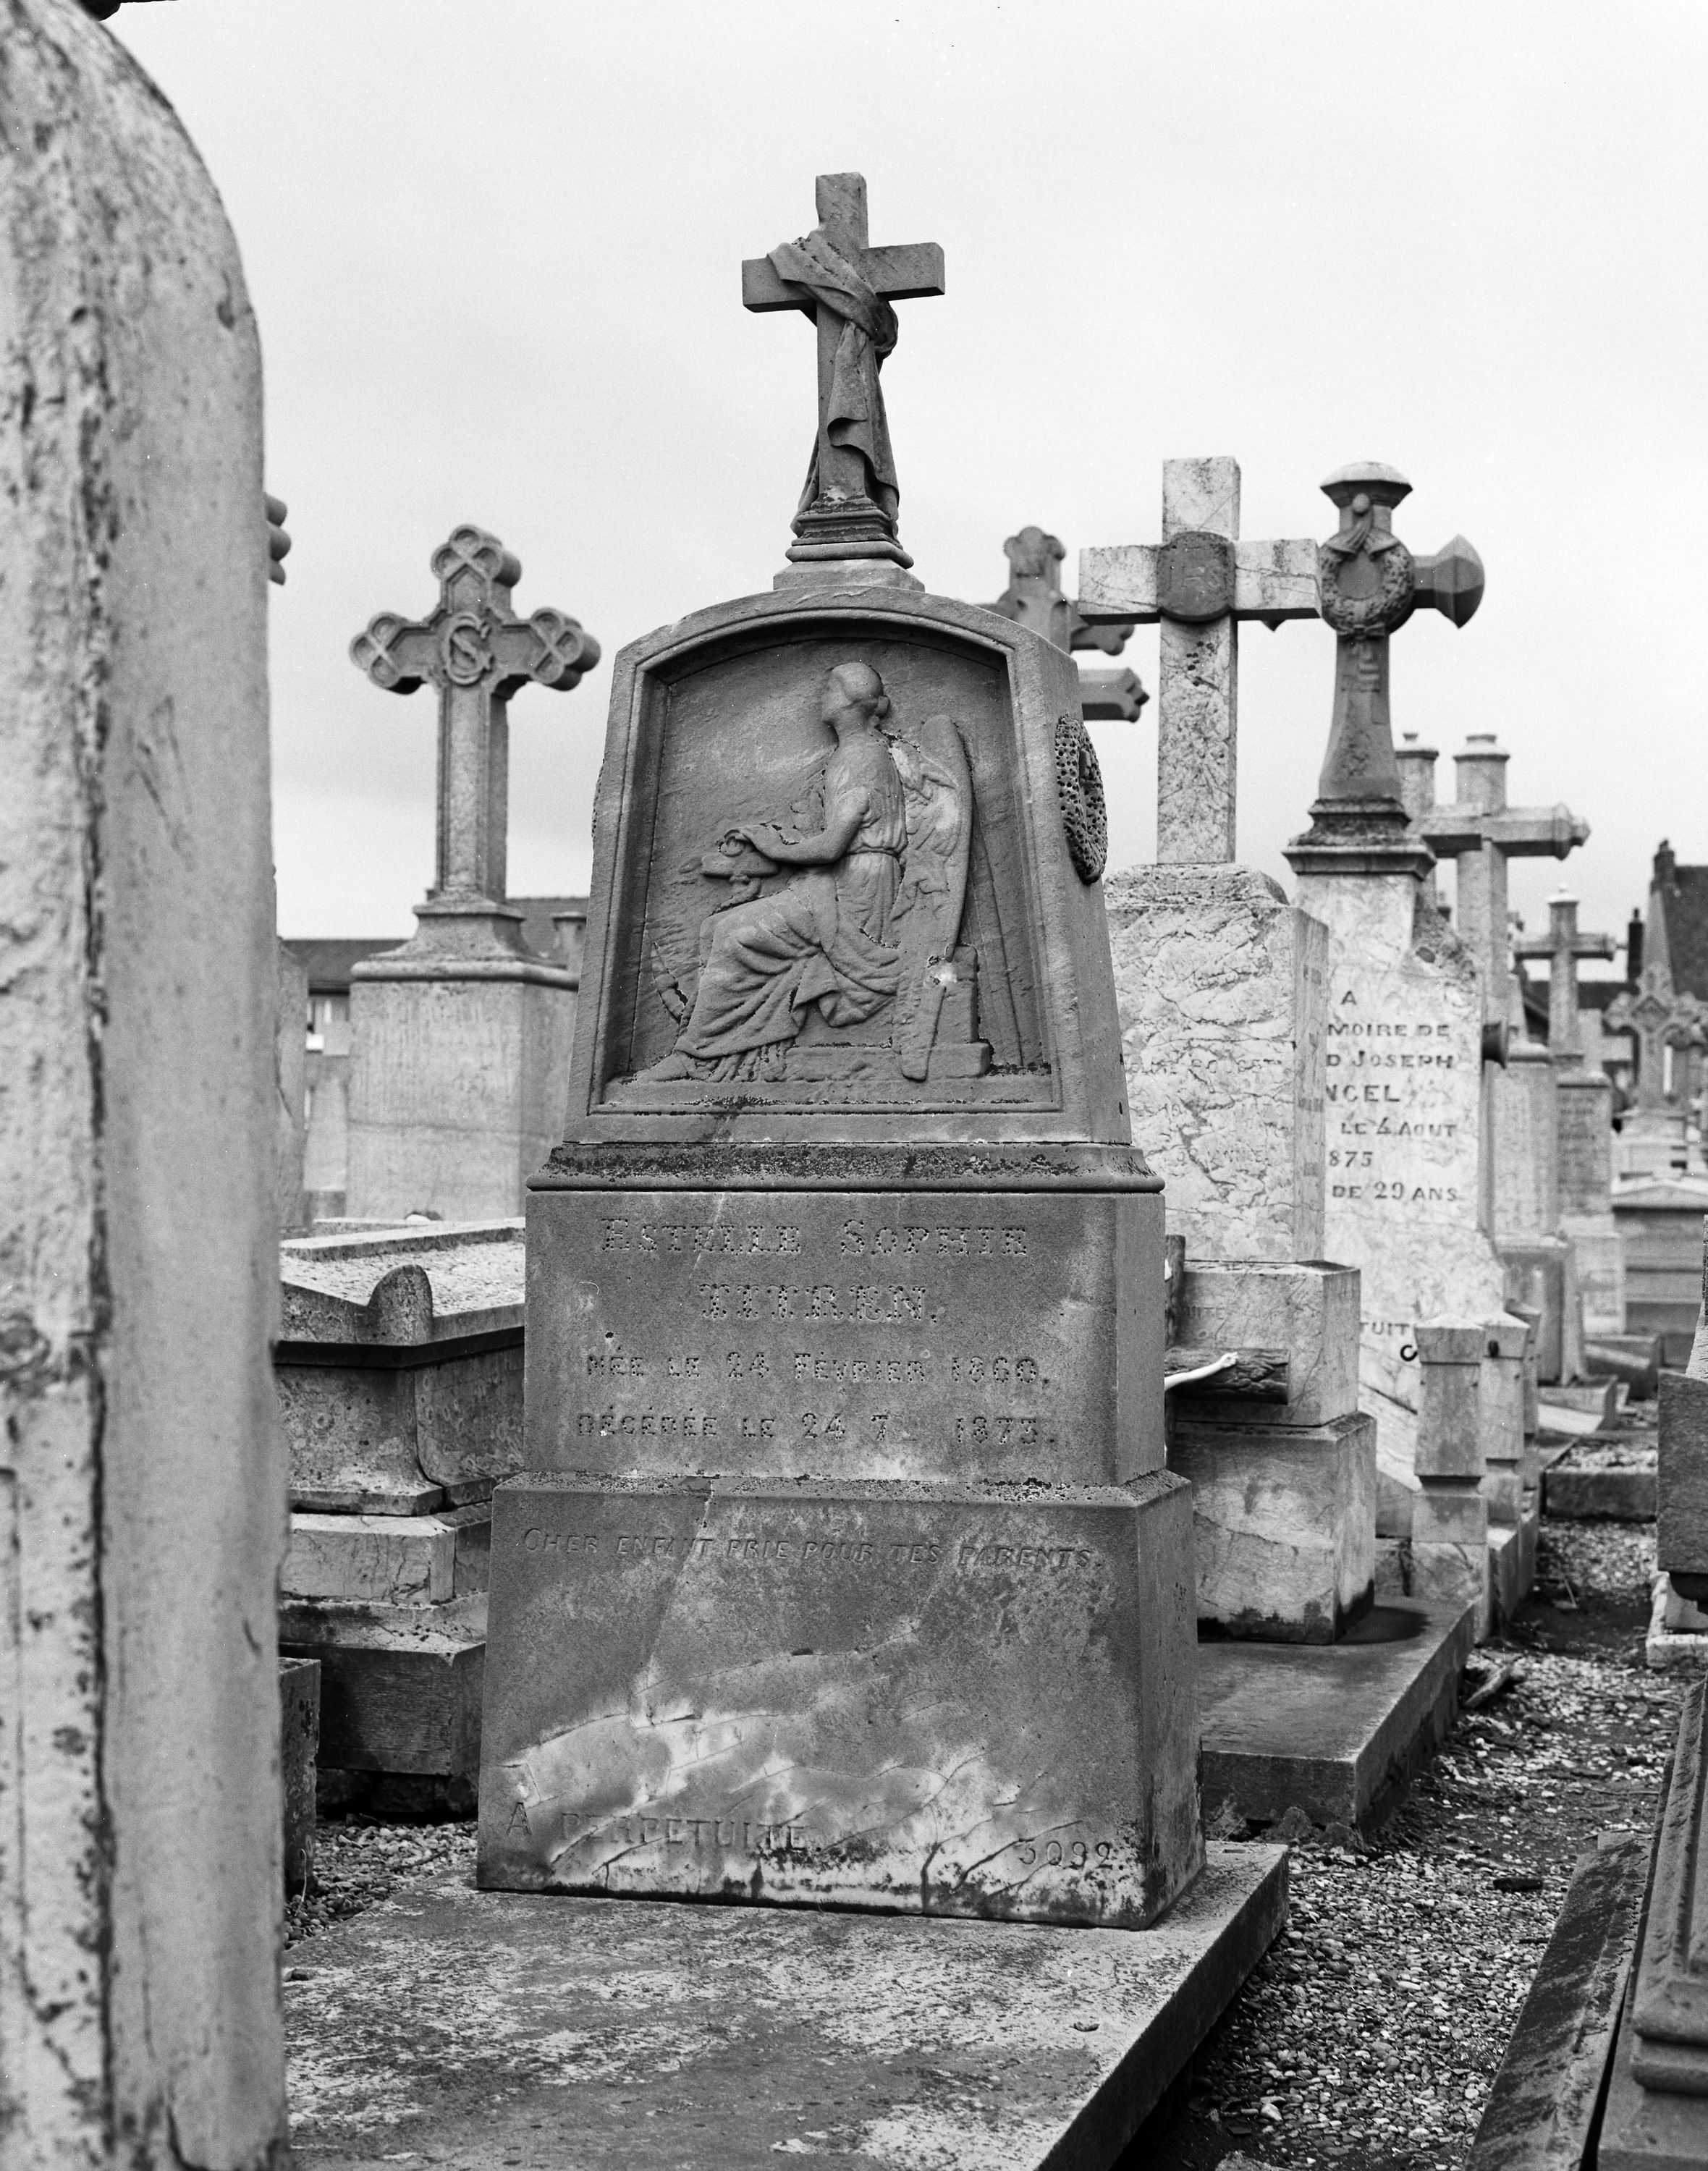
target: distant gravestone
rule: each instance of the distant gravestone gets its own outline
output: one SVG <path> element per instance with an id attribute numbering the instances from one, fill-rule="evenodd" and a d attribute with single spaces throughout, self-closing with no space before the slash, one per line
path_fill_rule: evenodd
<path id="1" fill-rule="evenodd" d="M 921 592 L 895 537 L 895 480 L 872 394 L 893 330 L 878 302 L 942 285 L 938 253 L 867 250 L 863 181 L 820 178 L 820 231 L 743 271 L 746 299 L 818 312 L 821 430 L 810 492 L 776 592 L 702 610 L 626 648 L 613 687 L 567 1138 L 529 1192 L 525 1477 L 496 1492 L 478 1874 L 486 1885 L 751 1900 L 1139 1927 L 1157 1917 L 1200 1867 L 1189 1488 L 1163 1471 L 1161 1186 L 1129 1144 L 1103 905 L 1101 790 L 1066 651 L 987 610 Z M 857 389 L 868 407 L 858 460 L 839 442 Z"/>
<path id="2" fill-rule="evenodd" d="M 1195 1259 L 1308 1260 L 1323 1257 L 1323 1091 L 1325 939 L 1323 928 L 1292 907 L 1270 877 L 1233 865 L 1238 620 L 1315 616 L 1314 543 L 1238 543 L 1239 470 L 1232 458 L 1168 461 L 1163 468 L 1163 544 L 1088 550 L 1081 558 L 1082 610 L 1095 617 L 1120 609 L 1163 626 L 1158 698 L 1158 863 L 1125 869 L 1111 877 L 1107 892 L 1134 1137 L 1166 1180 L 1169 1224 Z"/>
<path id="3" fill-rule="evenodd" d="M 1549 961 L 1549 1052 L 1555 1068 L 1557 1097 L 1557 1168 L 1561 1227 L 1572 1244 L 1586 1335 L 1624 1334 L 1625 1321 L 1624 1247 L 1611 1212 L 1613 1086 L 1603 1068 L 1586 1060 L 1577 980 L 1578 962 L 1584 958 L 1611 958 L 1616 951 L 1613 937 L 1577 929 L 1578 899 L 1562 889 L 1550 897 L 1549 935 L 1517 942 L 1517 957 Z"/>
<path id="4" fill-rule="evenodd" d="M 306 1136 L 306 1042 L 308 1009 L 308 978 L 306 969 L 282 941 L 277 944 L 276 1080 L 277 1128 L 276 1197 L 279 1226 L 284 1233 L 296 1230 L 305 1218 L 304 1177 Z"/>
<path id="5" fill-rule="evenodd" d="M 212 183 L 166 100 L 110 35 L 63 0 L 10 0 L 0 39 L 0 305 L 12 393 L 0 406 L 0 635 L 7 666 L 0 714 L 0 1065 L 6 1112 L 0 1131 L 0 2157 L 8 2165 L 249 2166 L 287 2151 L 278 1983 L 283 1836 L 274 1589 L 283 1525 L 282 1467 L 266 1353 L 275 1313 L 276 962 L 269 807 L 260 357 L 240 260 Z"/>
<path id="6" fill-rule="evenodd" d="M 1485 1218 L 1507 1268 L 1509 1294 L 1536 1305 L 1542 1313 L 1539 1347 L 1540 1377 L 1551 1383 L 1582 1370 L 1582 1330 L 1574 1258 L 1561 1230 L 1558 1174 L 1559 1068 L 1550 1049 L 1529 1037 L 1513 966 L 1507 865 L 1512 857 L 1566 856 L 1587 839 L 1589 827 L 1563 805 L 1516 808 L 1507 804 L 1507 753 L 1491 734 L 1471 734 L 1456 759 L 1456 802 L 1438 806 L 1420 758 L 1414 825 L 1436 853 L 1456 860 L 1455 930 L 1476 957 L 1483 979 L 1488 1044 L 1484 1069 Z"/>
<path id="7" fill-rule="evenodd" d="M 1066 551 L 1059 539 L 1030 524 L 1007 539 L 1003 547 L 1010 565 L 1010 580 L 1002 596 L 986 608 L 1035 630 L 1058 646 L 1074 651 L 1095 648 L 1109 656 L 1119 655 L 1134 629 L 1131 624 L 1088 624 L 1074 603 L 1061 593 L 1060 568 Z M 1082 709 L 1085 721 L 1136 721 L 1150 698 L 1133 671 L 1099 669 L 1079 673 Z"/>
<path id="8" fill-rule="evenodd" d="M 577 975 L 522 946 L 522 912 L 507 902 L 508 703 L 527 683 L 569 692 L 599 660 L 599 645 L 562 611 L 544 607 L 521 619 L 510 607 L 521 566 L 494 535 L 470 525 L 457 528 L 431 560 L 441 588 L 438 608 L 422 622 L 382 614 L 352 643 L 352 660 L 379 687 L 401 694 L 431 683 L 439 695 L 436 882 L 416 912 L 418 932 L 404 947 L 361 961 L 352 968 L 346 1212 L 357 1218 L 391 1218 L 421 1210 L 460 1220 L 518 1213 L 525 1178 L 551 1150 L 564 1103 Z"/>

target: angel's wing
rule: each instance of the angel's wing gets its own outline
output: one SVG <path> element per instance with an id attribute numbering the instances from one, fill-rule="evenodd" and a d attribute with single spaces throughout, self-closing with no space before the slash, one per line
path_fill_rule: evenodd
<path id="1" fill-rule="evenodd" d="M 905 871 L 889 919 L 889 938 L 900 951 L 894 1040 L 904 1076 L 918 1081 L 926 1078 L 944 989 L 953 974 L 952 956 L 961 925 L 974 818 L 972 778 L 959 727 L 952 717 L 940 714 L 926 719 L 911 734 L 896 734 L 891 740 L 892 754 L 903 784 L 908 840 Z"/>

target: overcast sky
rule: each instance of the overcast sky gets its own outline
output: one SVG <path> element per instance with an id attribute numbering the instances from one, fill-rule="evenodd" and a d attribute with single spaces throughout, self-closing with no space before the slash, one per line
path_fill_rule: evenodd
<path id="1" fill-rule="evenodd" d="M 643 631 L 712 602 L 767 588 L 780 564 L 814 430 L 813 335 L 803 318 L 743 311 L 739 263 L 809 228 L 816 172 L 865 172 L 874 242 L 940 241 L 948 295 L 906 303 L 885 383 L 902 486 L 901 531 L 928 588 L 985 601 L 1004 585 L 1003 537 L 1031 521 L 1081 546 L 1157 539 L 1163 458 L 1231 453 L 1242 463 L 1247 536 L 1327 535 L 1336 519 L 1318 485 L 1352 458 L 1383 459 L 1415 484 L 1395 527 L 1420 553 L 1464 532 L 1486 560 L 1487 599 L 1465 630 L 1420 614 L 1395 640 L 1394 722 L 1441 748 L 1440 796 L 1468 732 L 1500 734 L 1515 804 L 1566 801 L 1594 830 L 1570 862 L 1524 862 L 1512 889 L 1533 930 L 1562 876 L 1582 898 L 1582 925 L 1620 934 L 1663 833 L 1684 860 L 1708 860 L 1703 591 L 1708 584 L 1703 278 L 1708 13 L 1697 0 L 1434 0 L 1434 4 L 906 0 L 179 0 L 123 10 L 113 23 L 179 108 L 221 189 L 242 247 L 266 356 L 270 486 L 289 501 L 296 549 L 272 614 L 273 747 L 281 925 L 285 934 L 405 935 L 433 866 L 433 696 L 384 696 L 348 663 L 347 642 L 376 611 L 430 607 L 429 553 L 461 521 L 492 528 L 523 561 L 518 606 L 559 605 L 598 635 L 608 662 L 568 696 L 529 689 L 512 703 L 511 887 L 518 893 L 584 889 L 611 655 Z M 1327 734 L 1334 641 L 1314 621 L 1242 635 L 1239 857 L 1287 879 L 1280 847 L 1304 826 Z M 1154 736 L 1147 717 L 1095 728 L 1111 800 L 1114 866 L 1154 850 Z M 1125 657 L 1154 690 L 1156 631 L 1146 629 Z"/>

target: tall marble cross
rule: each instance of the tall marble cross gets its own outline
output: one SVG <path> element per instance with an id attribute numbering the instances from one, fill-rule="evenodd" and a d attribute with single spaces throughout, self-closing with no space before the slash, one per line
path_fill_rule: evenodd
<path id="1" fill-rule="evenodd" d="M 1087 622 L 1161 623 L 1158 697 L 1157 860 L 1174 863 L 1227 863 L 1235 857 L 1236 841 L 1238 623 L 1253 618 L 1276 627 L 1285 619 L 1317 616 L 1317 549 L 1313 541 L 1238 541 L 1240 473 L 1231 457 L 1164 462 L 1161 543 L 1088 549 L 1081 553 L 1077 610 Z"/>
<path id="2" fill-rule="evenodd" d="M 1610 959 L 1616 954 L 1614 939 L 1606 934 L 1582 932 L 1577 928 L 1578 898 L 1563 888 L 1550 897 L 1550 930 L 1547 936 L 1519 941 L 1514 947 L 1517 957 L 1550 961 L 1549 1000 L 1549 1043 L 1550 1053 L 1565 1064 L 1582 1061 L 1577 978 L 1578 962 L 1587 957 Z"/>
<path id="3" fill-rule="evenodd" d="M 1589 836 L 1589 825 L 1562 805 L 1515 808 L 1507 804 L 1506 771 L 1509 756 L 1491 734 L 1471 734 L 1456 759 L 1456 802 L 1423 807 L 1413 814 L 1413 826 L 1439 857 L 1454 856 L 1457 866 L 1455 929 L 1483 964 L 1486 994 L 1485 1014 L 1491 1021 L 1510 1019 L 1515 1013 L 1511 958 L 1507 862 L 1512 857 L 1553 856 L 1563 860 Z"/>
<path id="4" fill-rule="evenodd" d="M 802 239 L 742 263 L 743 306 L 755 313 L 798 309 L 815 319 L 819 421 L 807 487 L 793 525 L 798 540 L 786 555 L 793 561 L 873 557 L 911 565 L 896 537 L 897 486 L 878 369 L 896 340 L 893 302 L 944 293 L 944 266 L 942 246 L 927 243 L 873 246 L 869 242 L 865 177 L 853 173 L 818 175 L 814 184 L 818 228 Z"/>
<path id="5" fill-rule="evenodd" d="M 430 898 L 500 904 L 505 900 L 508 812 L 508 700 L 528 682 L 567 692 L 599 661 L 599 645 L 563 611 L 544 607 L 522 620 L 511 611 L 511 592 L 522 574 L 519 563 L 496 537 L 465 524 L 432 555 L 431 568 L 441 585 L 438 608 L 422 622 L 382 613 L 351 645 L 352 661 L 384 690 L 408 694 L 429 682 L 439 691 L 437 872 Z"/>
<path id="6" fill-rule="evenodd" d="M 1003 547 L 1010 566 L 1010 581 L 1002 595 L 985 608 L 1036 631 L 1055 646 L 1071 651 L 1095 648 L 1111 657 L 1119 655 L 1135 628 L 1131 623 L 1087 624 L 1075 603 L 1061 592 L 1060 568 L 1066 552 L 1059 539 L 1030 524 L 1005 540 Z M 1094 669 L 1080 673 L 1082 710 L 1084 719 L 1135 721 L 1150 697 L 1134 671 Z"/>

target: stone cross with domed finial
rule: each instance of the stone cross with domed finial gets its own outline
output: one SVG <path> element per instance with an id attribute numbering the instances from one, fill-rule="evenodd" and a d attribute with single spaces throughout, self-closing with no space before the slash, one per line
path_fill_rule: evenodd
<path id="1" fill-rule="evenodd" d="M 502 905 L 507 889 L 508 700 L 529 682 L 570 691 L 599 660 L 599 646 L 572 617 L 549 607 L 518 619 L 509 604 L 521 565 L 494 535 L 465 524 L 434 553 L 430 564 L 442 590 L 438 610 L 422 622 L 381 614 L 352 642 L 351 658 L 379 687 L 405 694 L 429 682 L 439 691 L 437 866 L 430 900 Z"/>
<path id="2" fill-rule="evenodd" d="M 1396 866 L 1406 860 L 1421 874 L 1430 862 L 1415 837 L 1407 841 L 1407 819 L 1393 740 L 1388 695 L 1389 640 L 1421 606 L 1434 608 L 1460 628 L 1474 614 L 1484 593 L 1484 568 L 1476 549 L 1460 535 L 1431 556 L 1415 556 L 1393 532 L 1392 512 L 1412 487 L 1395 469 L 1367 461 L 1341 469 L 1321 486 L 1341 514 L 1340 528 L 1319 548 L 1318 590 L 1320 614 L 1337 636 L 1336 673 L 1329 737 L 1309 831 L 1288 847 L 1286 855 L 1297 873 L 1329 871 L 1337 865 L 1364 866 L 1373 851 Z"/>

